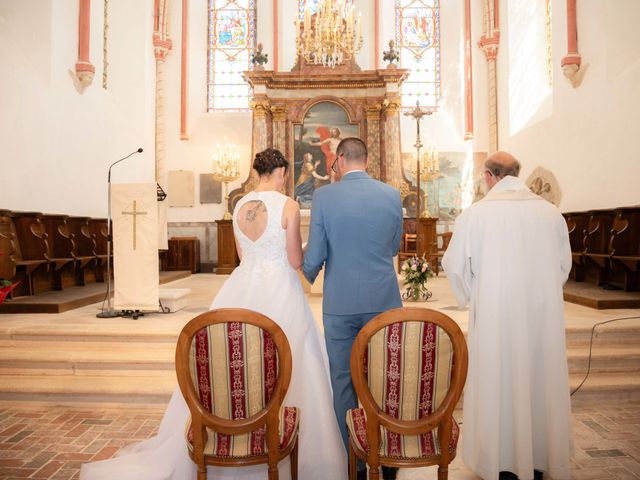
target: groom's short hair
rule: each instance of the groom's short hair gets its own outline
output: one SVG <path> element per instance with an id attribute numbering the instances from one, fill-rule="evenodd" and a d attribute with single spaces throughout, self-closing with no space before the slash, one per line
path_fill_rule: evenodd
<path id="1" fill-rule="evenodd" d="M 356 137 L 347 137 L 340 142 L 336 150 L 336 156 L 343 155 L 347 162 L 360 162 L 364 163 L 366 161 L 368 152 L 365 143 L 360 139 Z"/>

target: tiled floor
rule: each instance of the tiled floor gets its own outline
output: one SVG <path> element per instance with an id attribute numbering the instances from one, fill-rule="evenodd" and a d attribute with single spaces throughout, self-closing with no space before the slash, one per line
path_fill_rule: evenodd
<path id="1" fill-rule="evenodd" d="M 94 409 L 66 407 L 20 407 L 0 408 L 0 479 L 5 480 L 30 478 L 60 480 L 77 479 L 81 463 L 109 458 L 125 445 L 154 436 L 162 415 L 162 409 Z M 573 472 L 574 480 L 640 479 L 640 406 L 622 407 L 608 407 L 585 410 L 574 413 L 574 435 L 576 447 Z M 436 467 L 416 470 L 401 470 L 398 476 L 399 480 L 437 479 Z M 477 479 L 457 458 L 451 466 L 449 477 L 453 480 L 468 480 Z"/>

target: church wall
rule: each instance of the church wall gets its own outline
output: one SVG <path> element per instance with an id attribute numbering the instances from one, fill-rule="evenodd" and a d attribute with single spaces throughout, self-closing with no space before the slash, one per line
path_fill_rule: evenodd
<path id="1" fill-rule="evenodd" d="M 553 86 L 551 111 L 534 117 L 520 130 L 516 132 L 513 123 L 508 120 L 512 102 L 523 102 L 522 98 L 509 98 L 507 91 L 511 73 L 508 48 L 513 48 L 507 23 L 508 2 L 503 2 L 503 34 L 499 59 L 499 149 L 512 151 L 523 163 L 522 176 L 525 180 L 538 165 L 553 172 L 559 183 L 563 198 L 559 208 L 564 211 L 574 211 L 639 204 L 640 200 L 638 185 L 640 174 L 640 162 L 637 151 L 637 116 L 640 109 L 640 33 L 636 20 L 640 17 L 640 4 L 635 0 L 619 0 L 612 2 L 589 0 L 579 1 L 577 7 L 578 49 L 582 57 L 582 69 L 586 69 L 582 84 L 574 89 L 564 76 L 560 64 L 561 58 L 567 54 L 566 5 L 564 1 L 552 1 L 553 15 Z"/>
<path id="2" fill-rule="evenodd" d="M 0 143 L 4 160 L 0 183 L 0 207 L 18 210 L 31 210 L 103 217 L 107 214 L 107 171 L 109 164 L 140 147 L 146 151 L 113 168 L 112 182 L 154 181 L 153 148 L 153 51 L 150 44 L 153 26 L 152 0 L 136 2 L 110 2 L 110 24 L 108 50 L 109 68 L 108 89 L 102 89 L 102 35 L 103 13 L 101 5 L 93 1 L 91 15 L 91 61 L 97 70 L 93 82 L 81 95 L 74 87 L 70 74 L 77 60 L 78 42 L 78 2 L 18 2 L 5 0 L 0 3 L 0 89 L 4 97 L 0 119 Z"/>

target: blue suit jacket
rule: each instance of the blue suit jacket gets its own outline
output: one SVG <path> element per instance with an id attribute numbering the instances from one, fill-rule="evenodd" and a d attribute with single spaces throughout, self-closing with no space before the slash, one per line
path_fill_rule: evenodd
<path id="1" fill-rule="evenodd" d="M 347 315 L 385 311 L 402 305 L 393 259 L 399 250 L 402 232 L 402 209 L 399 191 L 392 187 L 369 177 L 365 172 L 353 172 L 343 177 L 341 181 L 320 188 L 314 192 L 308 246 L 304 257 L 303 270 L 305 276 L 312 284 L 321 269 L 325 265 L 323 300 L 323 313 L 337 315 Z"/>

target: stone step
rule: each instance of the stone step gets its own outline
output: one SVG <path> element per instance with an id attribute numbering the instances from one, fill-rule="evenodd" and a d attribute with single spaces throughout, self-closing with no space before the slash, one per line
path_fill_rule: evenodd
<path id="1" fill-rule="evenodd" d="M 176 344 L 180 328 L 172 327 L 167 327 L 164 331 L 159 328 L 138 327 L 134 324 L 128 328 L 124 328 L 120 325 L 91 325 L 83 327 L 77 325 L 63 326 L 33 326 L 5 329 L 0 328 L 0 341 L 25 341 L 48 342 L 111 342 L 124 343 L 128 342 L 135 343 L 167 343 Z"/>
<path id="2" fill-rule="evenodd" d="M 3 372 L 0 376 L 0 399 L 4 401 L 28 401 L 42 403 L 89 403 L 112 404 L 149 404 L 166 405 L 177 384 L 175 374 L 153 375 L 141 374 L 122 375 L 115 372 L 107 372 L 103 375 L 14 375 Z"/>
<path id="3" fill-rule="evenodd" d="M 614 347 L 604 347 L 594 343 L 591 353 L 591 372 L 626 372 L 640 374 L 640 345 L 618 345 Z M 589 363 L 589 347 L 575 347 L 568 349 L 567 353 L 569 373 L 579 374 L 587 372 Z"/>
<path id="4" fill-rule="evenodd" d="M 150 370 L 174 370 L 175 345 L 167 342 L 156 343 L 124 342 L 120 343 L 110 342 L 39 342 L 31 340 L 22 341 L 8 340 L 0 340 L 0 369 L 13 368 L 23 368 L 30 371 L 35 370 L 99 370 L 108 369 L 117 370 L 121 369 Z"/>
<path id="5" fill-rule="evenodd" d="M 573 408 L 579 408 L 592 407 L 606 403 L 626 404 L 631 403 L 640 403 L 640 376 L 637 372 L 631 373 L 598 373 L 591 372 L 583 385 L 571 398 Z M 572 393 L 584 378 L 584 374 L 570 374 L 570 385 Z"/>
<path id="6" fill-rule="evenodd" d="M 640 345 L 640 320 L 630 321 L 630 320 L 596 326 L 593 336 L 593 346 L 610 347 L 621 345 Z M 565 332 L 567 348 L 589 346 L 593 328 L 584 326 L 585 327 L 568 327 Z"/>

